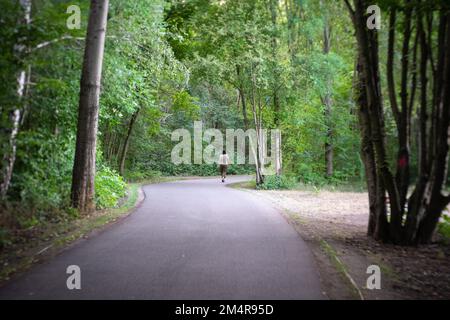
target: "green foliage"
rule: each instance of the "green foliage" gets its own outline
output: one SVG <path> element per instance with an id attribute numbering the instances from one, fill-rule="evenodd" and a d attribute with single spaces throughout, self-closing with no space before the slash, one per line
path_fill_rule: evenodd
<path id="1" fill-rule="evenodd" d="M 16 167 L 12 191 L 17 191 L 18 198 L 10 198 L 13 200 L 20 201 L 40 212 L 50 211 L 54 208 L 64 208 L 68 203 L 71 181 L 71 177 L 73 162 L 73 141 L 71 137 L 65 137 L 49 135 L 44 131 L 41 130 L 36 132 L 32 131 L 23 131 L 20 137 L 17 154 L 18 160 L 16 163 Z"/>
<path id="2" fill-rule="evenodd" d="M 325 184 L 331 181 L 325 178 L 324 146 L 326 142 L 333 144 L 336 173 L 331 182 L 343 181 L 361 174 L 361 163 L 359 159 L 359 138 L 352 112 L 352 87 L 354 62 L 353 39 L 348 29 L 351 22 L 346 15 L 337 17 L 330 13 L 346 9 L 341 2 L 320 2 L 308 0 L 291 3 L 287 9 L 279 2 L 273 11 L 268 1 L 245 1 L 231 0 L 221 4 L 199 0 L 183 2 L 175 1 L 167 13 L 168 29 L 177 35 L 169 40 L 178 56 L 189 65 L 191 72 L 191 94 L 198 97 L 202 108 L 202 120 L 213 128 L 244 128 L 241 102 L 234 108 L 238 97 L 236 92 L 242 90 L 246 95 L 247 111 L 246 116 L 250 121 L 249 126 L 254 127 L 251 111 L 252 93 L 260 96 L 265 104 L 262 114 L 264 128 L 281 128 L 283 140 L 282 148 L 284 171 L 308 183 Z M 331 52 L 325 55 L 323 51 L 323 30 L 326 18 L 332 27 L 332 39 Z M 326 117 L 322 98 L 329 92 L 333 101 L 331 118 Z M 277 111 L 272 103 L 274 91 L 277 93 L 281 110 Z M 327 124 L 331 124 L 333 134 L 330 142 L 327 136 Z M 274 11 L 277 16 L 276 24 L 271 20 Z M 279 13 L 286 10 L 286 16 Z"/>
<path id="3" fill-rule="evenodd" d="M 196 105 L 196 99 L 184 90 L 179 92 L 174 95 L 173 100 L 172 111 L 177 114 L 182 113 L 187 119 L 194 120 L 199 120 L 200 109 L 197 103 Z"/>
<path id="4" fill-rule="evenodd" d="M 443 215 L 442 217 L 442 221 L 438 224 L 438 228 L 439 232 L 446 240 L 448 243 L 450 240 L 450 216 L 446 215 Z"/>
<path id="5" fill-rule="evenodd" d="M 116 207 L 120 198 L 124 197 L 126 194 L 126 184 L 121 176 L 113 170 L 107 167 L 103 167 L 97 171 L 95 179 L 95 197 L 96 205 L 98 209 Z"/>
<path id="6" fill-rule="evenodd" d="M 270 176 L 266 176 L 263 183 L 257 186 L 257 189 L 264 190 L 276 190 L 291 189 L 295 187 L 297 183 L 295 177 L 271 175 Z"/>
<path id="7" fill-rule="evenodd" d="M 144 181 L 149 179 L 161 177 L 161 172 L 152 170 L 144 170 L 140 171 L 140 170 L 135 169 L 133 170 L 128 172 L 125 177 L 127 181 L 134 182 L 139 182 Z"/>
<path id="8" fill-rule="evenodd" d="M 141 1 L 117 1 L 111 1 L 110 18 L 108 25 L 108 32 L 118 36 L 106 42 L 104 88 L 101 99 L 100 128 L 104 157 L 110 167 L 118 168 L 124 140 L 131 132 L 129 148 L 126 157 L 126 174 L 131 180 L 145 178 L 145 172 L 158 169 L 147 166 L 149 155 L 154 155 L 155 140 L 164 135 L 161 130 L 165 131 L 166 121 L 175 116 L 183 114 L 187 116 L 181 125 L 192 118 L 196 118 L 196 105 L 193 97 L 186 91 L 188 71 L 182 63 L 176 59 L 168 42 L 164 21 L 164 9 L 167 3 L 161 0 Z M 170 153 L 168 144 L 164 142 L 164 148 L 158 152 Z M 130 128 L 131 120 L 138 115 L 131 129 Z"/>

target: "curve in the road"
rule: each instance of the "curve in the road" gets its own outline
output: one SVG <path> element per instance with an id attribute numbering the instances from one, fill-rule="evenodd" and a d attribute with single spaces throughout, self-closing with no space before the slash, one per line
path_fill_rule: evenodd
<path id="1" fill-rule="evenodd" d="M 34 268 L 17 279 L 0 288 L 0 299 L 225 299 L 323 299 L 319 279 L 311 253 L 297 233 L 271 205 L 250 193 L 227 187 L 216 179 L 197 179 L 144 186 L 146 199 L 132 215 L 94 237 L 81 241 L 51 260 Z M 70 265 L 78 265 L 81 270 L 81 290 L 68 290 L 66 284 L 67 277 L 66 268 Z M 230 177 L 228 183 L 247 179 L 242 177 Z"/>

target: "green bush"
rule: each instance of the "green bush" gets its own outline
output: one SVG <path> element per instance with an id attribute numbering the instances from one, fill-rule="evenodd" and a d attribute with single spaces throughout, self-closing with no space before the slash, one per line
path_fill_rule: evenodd
<path id="1" fill-rule="evenodd" d="M 324 176 L 324 173 L 309 165 L 305 163 L 302 163 L 298 165 L 297 172 L 293 173 L 299 177 L 300 181 L 306 184 L 321 186 L 327 184 L 327 180 Z"/>
<path id="2" fill-rule="evenodd" d="M 294 188 L 296 184 L 296 180 L 294 177 L 280 176 L 272 175 L 274 176 L 266 176 L 262 185 L 257 186 L 257 189 L 262 190 L 275 190 L 290 189 Z"/>
<path id="3" fill-rule="evenodd" d="M 254 174 L 255 170 L 255 166 L 253 165 L 246 164 L 246 165 L 233 164 L 229 166 L 227 172 L 230 175 L 250 175 Z"/>
<path id="4" fill-rule="evenodd" d="M 39 215 L 46 215 L 55 210 L 61 209 L 67 206 L 69 202 L 72 176 L 73 158 L 74 151 L 72 146 L 73 140 L 70 138 L 57 138 L 39 131 L 26 131 L 21 133 L 20 140 L 18 141 L 17 160 L 14 167 L 14 173 L 9 193 L 8 200 L 11 202 L 19 202 L 31 209 L 36 210 Z"/>
<path id="5" fill-rule="evenodd" d="M 138 170 L 136 171 L 131 171 L 126 173 L 125 177 L 127 181 L 134 182 L 138 182 L 147 180 L 147 179 L 160 177 L 162 175 L 161 172 L 153 170 Z"/>
<path id="6" fill-rule="evenodd" d="M 95 197 L 96 205 L 98 209 L 116 207 L 120 198 L 124 197 L 126 194 L 126 184 L 120 175 L 116 172 L 108 167 L 104 166 L 99 170 L 97 171 L 95 181 L 95 190 L 96 192 Z"/>

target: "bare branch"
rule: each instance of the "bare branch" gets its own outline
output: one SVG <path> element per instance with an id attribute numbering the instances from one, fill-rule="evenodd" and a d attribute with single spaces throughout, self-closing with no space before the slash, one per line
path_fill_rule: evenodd
<path id="1" fill-rule="evenodd" d="M 350 13 L 352 20 L 354 20 L 355 16 L 355 11 L 352 7 L 348 0 L 344 0 L 345 3 Z"/>
<path id="2" fill-rule="evenodd" d="M 71 39 L 76 40 L 83 41 L 86 39 L 83 37 L 76 37 L 65 35 L 67 36 L 63 36 L 60 38 L 55 39 L 43 42 L 32 48 L 28 51 L 32 52 L 37 50 L 62 41 L 65 40 Z"/>

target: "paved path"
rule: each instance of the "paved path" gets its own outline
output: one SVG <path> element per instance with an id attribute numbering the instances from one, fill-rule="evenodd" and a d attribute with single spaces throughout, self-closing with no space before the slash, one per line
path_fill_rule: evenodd
<path id="1" fill-rule="evenodd" d="M 133 214 L 92 238 L 83 240 L 46 263 L 37 266 L 0 289 L 0 299 L 224 299 L 322 299 L 319 280 L 310 251 L 296 232 L 269 203 L 250 193 L 227 187 L 216 179 L 197 179 L 144 186 L 145 200 Z M 66 286 L 66 268 L 70 265 L 78 265 L 81 269 L 81 290 L 68 290 Z M 231 177 L 227 183 L 247 179 L 244 177 Z"/>

